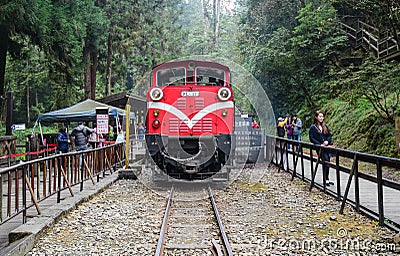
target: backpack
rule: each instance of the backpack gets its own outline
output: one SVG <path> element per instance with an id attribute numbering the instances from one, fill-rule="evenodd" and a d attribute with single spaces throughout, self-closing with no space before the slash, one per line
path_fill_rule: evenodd
<path id="1" fill-rule="evenodd" d="M 280 137 L 284 137 L 285 134 L 285 130 L 283 126 L 277 126 L 278 136 Z"/>

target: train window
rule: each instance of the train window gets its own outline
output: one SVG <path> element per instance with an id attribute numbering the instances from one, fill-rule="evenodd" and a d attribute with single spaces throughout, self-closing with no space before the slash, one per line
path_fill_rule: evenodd
<path id="1" fill-rule="evenodd" d="M 194 83 L 194 71 L 192 70 L 188 70 L 187 73 L 187 82 L 190 83 Z"/>
<path id="2" fill-rule="evenodd" d="M 196 83 L 199 85 L 206 85 L 223 86 L 225 82 L 225 73 L 223 70 L 219 69 L 202 67 L 198 67 L 197 69 L 196 67 Z"/>
<path id="3" fill-rule="evenodd" d="M 157 71 L 157 86 L 180 85 L 185 85 L 186 81 L 186 72 L 185 68 L 177 67 L 179 68 L 171 68 Z"/>

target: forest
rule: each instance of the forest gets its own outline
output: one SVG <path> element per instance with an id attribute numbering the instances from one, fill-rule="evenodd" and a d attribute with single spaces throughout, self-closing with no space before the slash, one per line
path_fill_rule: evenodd
<path id="1" fill-rule="evenodd" d="M 154 0 L 148 1 L 126 0 L 0 0 L 0 129 L 0 135 L 4 134 L 5 118 L 5 92 L 12 91 L 14 95 L 14 121 L 32 127 L 39 113 L 63 108 L 88 98 L 95 99 L 123 91 L 131 92 L 140 79 L 154 66 L 166 61 L 181 57 L 195 55 L 207 55 L 229 59 L 242 66 L 255 76 L 266 92 L 277 116 L 296 112 L 305 124 L 303 140 L 307 141 L 307 126 L 311 125 L 314 111 L 321 109 L 326 112 L 328 125 L 332 131 L 335 144 L 343 148 L 399 158 L 400 151 L 395 141 L 395 120 L 400 117 L 400 59 L 395 52 L 382 58 L 379 53 L 384 42 L 395 42 L 399 52 L 400 18 L 400 3 L 395 0 L 215 0 Z M 353 43 L 345 25 L 364 24 L 371 38 L 379 39 L 378 54 L 364 44 Z M 235 103 L 251 112 L 251 108 L 238 96 Z"/>

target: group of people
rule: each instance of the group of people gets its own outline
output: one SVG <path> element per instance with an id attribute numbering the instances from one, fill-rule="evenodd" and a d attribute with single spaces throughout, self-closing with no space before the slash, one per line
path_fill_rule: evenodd
<path id="1" fill-rule="evenodd" d="M 89 145 L 94 148 L 97 147 L 101 147 L 103 142 L 105 141 L 103 134 L 97 132 L 96 124 L 92 129 L 84 125 L 83 122 L 78 122 L 78 126 L 73 129 L 70 136 L 74 138 L 74 142 L 76 151 L 80 151 L 87 150 Z M 68 134 L 66 127 L 60 127 L 57 139 L 58 145 L 58 151 L 62 153 L 66 153 L 69 151 L 69 147 L 72 143 Z M 116 143 L 123 141 L 123 134 L 122 129 L 119 129 L 119 132 L 116 138 Z M 113 129 L 110 125 L 110 131 L 108 135 L 110 139 L 113 139 L 114 135 Z"/>
<path id="2" fill-rule="evenodd" d="M 83 122 L 78 122 L 78 126 L 74 128 L 72 132 L 71 131 L 71 136 L 74 137 L 75 147 L 76 145 L 76 151 L 80 151 L 88 149 L 88 146 L 89 138 L 93 138 L 92 134 L 94 134 L 97 138 L 98 136 L 96 130 L 83 125 Z M 60 127 L 57 139 L 58 145 L 58 151 L 62 153 L 67 153 L 69 149 L 69 145 L 72 145 L 72 143 L 67 132 L 67 131 L 66 127 Z"/>
<path id="3" fill-rule="evenodd" d="M 286 114 L 286 118 L 279 117 L 278 119 L 278 123 L 277 128 L 279 138 L 280 137 L 285 137 L 285 134 L 287 134 L 287 138 L 292 140 L 301 141 L 302 123 L 301 119 L 299 118 L 298 118 L 297 114 L 293 114 L 291 117 L 289 114 Z"/>
<path id="4" fill-rule="evenodd" d="M 309 136 L 310 142 L 316 145 L 328 147 L 334 147 L 332 140 L 332 135 L 328 127 L 324 121 L 325 117 L 325 113 L 321 110 L 319 110 L 314 113 L 314 121 L 309 130 Z M 296 140 L 297 141 L 301 141 L 302 123 L 301 119 L 295 114 L 291 116 L 288 113 L 285 118 L 281 117 L 278 118 L 277 131 L 279 137 L 285 137 L 285 133 L 288 139 Z M 329 166 L 324 164 L 323 167 L 323 174 L 325 185 L 329 186 L 335 184 L 329 180 Z M 324 161 L 330 161 L 330 159 L 333 155 L 329 153 L 324 153 L 322 157 Z M 290 149 L 290 144 L 288 144 L 288 149 Z"/>

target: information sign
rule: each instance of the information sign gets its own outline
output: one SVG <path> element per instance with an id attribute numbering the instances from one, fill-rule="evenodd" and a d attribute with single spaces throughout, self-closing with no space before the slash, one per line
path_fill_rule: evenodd
<path id="1" fill-rule="evenodd" d="M 97 128 L 97 133 L 100 134 L 108 134 L 109 132 L 109 121 L 108 108 L 96 108 L 96 112 Z"/>
<path id="2" fill-rule="evenodd" d="M 10 127 L 14 130 L 25 130 L 26 128 L 25 124 L 14 124 Z"/>

